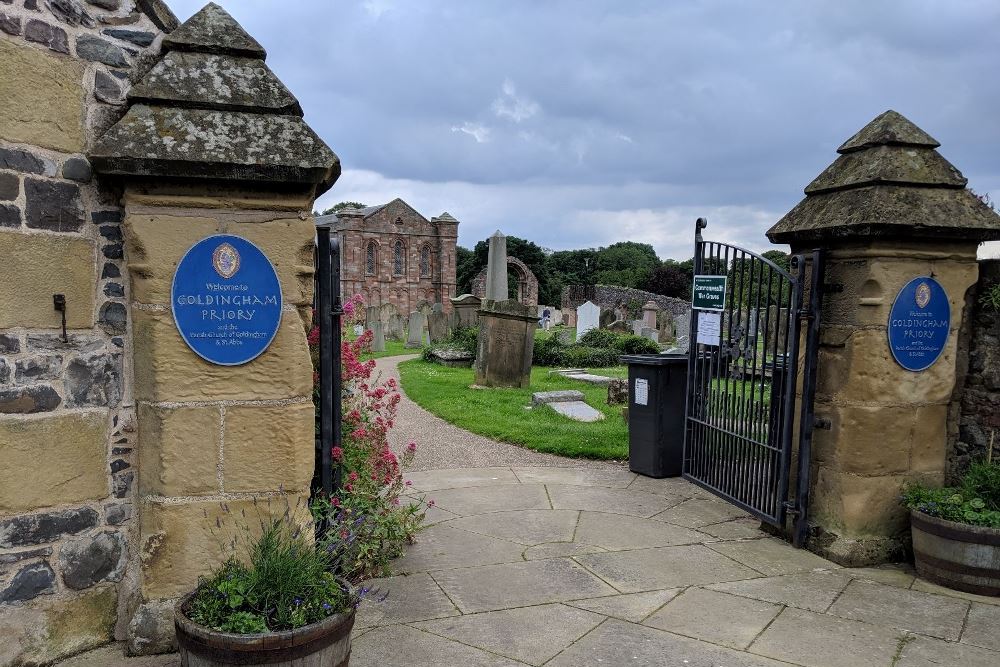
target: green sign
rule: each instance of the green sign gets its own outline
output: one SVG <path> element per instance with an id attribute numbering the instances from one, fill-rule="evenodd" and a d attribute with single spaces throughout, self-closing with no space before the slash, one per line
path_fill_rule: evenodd
<path id="1" fill-rule="evenodd" d="M 726 284 L 727 276 L 705 275 L 695 275 L 693 279 L 692 300 L 692 309 L 722 311 L 725 307 Z"/>

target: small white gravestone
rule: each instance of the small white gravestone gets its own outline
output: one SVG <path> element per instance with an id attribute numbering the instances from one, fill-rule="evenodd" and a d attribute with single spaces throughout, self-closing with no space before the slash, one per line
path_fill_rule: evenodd
<path id="1" fill-rule="evenodd" d="M 588 300 L 577 308 L 577 324 L 576 331 L 578 340 L 589 331 L 598 327 L 599 323 L 601 310 L 600 307 Z"/>

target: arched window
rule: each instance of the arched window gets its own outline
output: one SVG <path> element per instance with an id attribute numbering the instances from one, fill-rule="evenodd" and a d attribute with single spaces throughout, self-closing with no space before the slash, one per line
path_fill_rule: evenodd
<path id="1" fill-rule="evenodd" d="M 373 241 L 369 241 L 366 248 L 366 256 L 365 271 L 366 275 L 375 275 L 377 266 L 377 244 Z"/>
<path id="2" fill-rule="evenodd" d="M 420 260 L 420 273 L 421 277 L 431 277 L 431 251 L 429 245 L 425 245 L 421 247 Z"/>
<path id="3" fill-rule="evenodd" d="M 393 275 L 402 276 L 405 272 L 405 249 L 402 241 L 397 240 L 394 245 L 393 260 Z"/>

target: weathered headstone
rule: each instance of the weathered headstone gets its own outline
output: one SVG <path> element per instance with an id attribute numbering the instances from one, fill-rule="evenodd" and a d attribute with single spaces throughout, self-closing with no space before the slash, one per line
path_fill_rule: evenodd
<path id="1" fill-rule="evenodd" d="M 385 338 L 381 321 L 376 319 L 372 324 L 373 339 L 372 346 L 372 352 L 384 352 L 386 348 L 385 343 Z"/>
<path id="2" fill-rule="evenodd" d="M 598 326 L 601 328 L 606 328 L 615 321 L 621 318 L 617 318 L 615 312 L 608 310 L 601 312 L 598 318 Z"/>
<path id="3" fill-rule="evenodd" d="M 404 330 L 405 328 L 404 320 L 400 314 L 396 313 L 390 315 L 385 332 L 385 336 L 387 340 L 399 341 L 403 341 L 405 334 Z"/>
<path id="4" fill-rule="evenodd" d="M 431 307 L 431 313 L 444 313 L 443 305 L 439 302 L 435 302 Z"/>
<path id="5" fill-rule="evenodd" d="M 475 367 L 476 371 L 476 384 L 491 387 L 528 387 L 530 383 L 531 366 L 535 332 L 538 322 L 534 309 L 523 305 L 514 300 L 495 301 L 486 299 L 479 312 L 480 326 Z"/>
<path id="6" fill-rule="evenodd" d="M 427 316 L 418 311 L 414 311 L 410 315 L 408 323 L 408 331 L 407 340 L 405 344 L 405 348 L 418 348 L 423 347 L 425 339 L 424 333 L 427 327 Z"/>
<path id="7" fill-rule="evenodd" d="M 417 306 L 416 310 L 426 316 L 433 312 L 433 307 L 431 303 L 425 300 L 420 302 Z"/>
<path id="8" fill-rule="evenodd" d="M 630 322 L 632 334 L 638 336 L 642 334 L 642 330 L 645 326 L 644 320 L 633 320 Z"/>
<path id="9" fill-rule="evenodd" d="M 586 332 L 599 326 L 600 317 L 601 311 L 600 307 L 589 301 L 587 301 L 576 309 L 576 314 L 577 324 L 576 328 L 578 341 Z"/>
<path id="10" fill-rule="evenodd" d="M 478 326 L 478 311 L 482 302 L 480 298 L 470 294 L 464 294 L 451 299 L 453 310 L 453 328 L 470 327 Z"/>
<path id="11" fill-rule="evenodd" d="M 626 333 L 630 330 L 627 322 L 623 320 L 616 320 L 610 324 L 607 328 L 609 330 L 618 333 Z"/>
<path id="12" fill-rule="evenodd" d="M 643 313 L 642 318 L 645 327 L 652 328 L 656 328 L 657 315 L 660 309 L 658 305 L 654 301 L 650 300 L 642 308 Z"/>
<path id="13" fill-rule="evenodd" d="M 675 339 L 679 342 L 682 336 L 686 337 L 686 338 L 690 336 L 691 317 L 691 311 L 689 310 L 675 316 L 673 320 L 673 326 L 675 334 Z"/>
<path id="14" fill-rule="evenodd" d="M 507 251 L 506 238 L 498 229 L 489 239 L 485 300 L 503 301 L 508 299 Z"/>
<path id="15" fill-rule="evenodd" d="M 382 323 L 387 336 L 388 338 L 388 324 L 392 316 L 400 314 L 395 304 L 388 302 L 379 306 L 379 319 Z"/>
<path id="16" fill-rule="evenodd" d="M 450 334 L 448 323 L 448 316 L 441 312 L 432 312 L 427 318 L 427 325 L 430 343 L 435 344 L 443 342 L 449 338 Z"/>
<path id="17" fill-rule="evenodd" d="M 655 328 L 647 327 L 643 327 L 640 332 L 640 335 L 656 343 L 659 343 L 659 331 Z"/>
<path id="18" fill-rule="evenodd" d="M 368 306 L 366 309 L 365 322 L 364 327 L 369 330 L 373 330 L 373 323 L 379 320 L 379 308 L 375 306 Z"/>
<path id="19" fill-rule="evenodd" d="M 553 326 L 559 326 L 563 324 L 563 312 L 559 309 L 552 309 L 551 320 Z"/>

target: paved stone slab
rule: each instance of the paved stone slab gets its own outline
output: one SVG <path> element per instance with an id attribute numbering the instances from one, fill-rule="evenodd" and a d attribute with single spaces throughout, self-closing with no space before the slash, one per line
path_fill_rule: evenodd
<path id="1" fill-rule="evenodd" d="M 698 530 L 714 537 L 725 540 L 754 539 L 765 537 L 768 534 L 760 529 L 760 521 L 753 518 L 742 518 L 715 524 L 711 524 L 699 527 Z"/>
<path id="2" fill-rule="evenodd" d="M 608 620 L 548 663 L 545 667 L 618 667 L 628 665 L 666 667 L 789 667 L 767 658 L 734 651 L 696 640 L 683 637 L 655 629 L 616 620 Z"/>
<path id="3" fill-rule="evenodd" d="M 982 647 L 996 651 L 1000 651 L 1000 607 L 973 603 L 968 615 L 966 626 L 961 638 L 961 642 Z"/>
<path id="4" fill-rule="evenodd" d="M 959 639 L 970 603 L 966 601 L 864 581 L 853 581 L 826 612 L 830 614 L 954 641 Z"/>
<path id="5" fill-rule="evenodd" d="M 691 545 L 587 555 L 574 558 L 623 593 L 629 593 L 663 589 L 676 587 L 746 579 L 760 576 L 757 572 L 743 566 L 701 545 Z"/>
<path id="6" fill-rule="evenodd" d="M 567 378 L 597 385 L 606 385 L 610 383 L 613 378 L 606 376 L 602 376 L 589 373 L 570 373 L 563 375 Z"/>
<path id="7" fill-rule="evenodd" d="M 440 667 L 446 666 L 479 667 L 512 667 L 525 664 L 496 655 L 407 626 L 390 626 L 370 631 L 352 643 L 351 665 L 358 667 Z"/>
<path id="8" fill-rule="evenodd" d="M 418 534 L 417 543 L 407 548 L 405 555 L 392 563 L 393 572 L 402 574 L 442 569 L 521 561 L 522 546 L 512 542 L 453 528 L 446 524 L 438 524 Z"/>
<path id="9" fill-rule="evenodd" d="M 893 664 L 893 656 L 897 650 L 902 633 L 891 629 L 787 607 L 749 649 L 753 653 L 764 655 L 807 667 L 888 667 Z"/>
<path id="10" fill-rule="evenodd" d="M 551 509 L 544 485 L 513 485 L 487 486 L 475 488 L 457 488 L 435 491 L 427 495 L 441 508 L 461 516 L 465 516 L 504 511 L 534 509 Z"/>
<path id="11" fill-rule="evenodd" d="M 961 643 L 951 643 L 936 639 L 924 637 L 914 637 L 912 641 L 908 642 L 902 650 L 900 660 L 892 667 L 996 667 L 1000 662 L 1000 653 L 986 649 Z"/>
<path id="12" fill-rule="evenodd" d="M 603 413 L 582 401 L 571 401 L 569 402 L 562 402 L 548 403 L 547 406 L 557 413 L 575 421 L 590 423 L 603 420 L 605 418 Z"/>
<path id="13" fill-rule="evenodd" d="M 617 489 L 550 484 L 546 486 L 554 509 L 575 509 L 647 517 L 660 512 L 672 503 L 667 497 L 624 489 Z"/>
<path id="14" fill-rule="evenodd" d="M 512 471 L 523 484 L 550 484 L 623 488 L 635 481 L 636 475 L 624 468 L 618 469 L 561 468 L 554 467 L 548 468 L 534 467 L 530 468 L 516 467 Z"/>
<path id="15" fill-rule="evenodd" d="M 587 544 L 596 545 L 608 550 L 622 550 L 701 543 L 711 538 L 695 530 L 680 527 L 648 519 L 596 512 L 581 512 L 577 527 L 575 540 Z"/>
<path id="16" fill-rule="evenodd" d="M 462 468 L 458 469 L 443 469 L 408 473 L 405 477 L 413 482 L 413 487 L 422 491 L 468 487 L 477 487 L 520 483 L 518 479 L 509 468 L 477 468 L 471 469 Z"/>
<path id="17" fill-rule="evenodd" d="M 438 618 L 458 615 L 459 612 L 430 576 L 426 572 L 407 576 L 399 576 L 373 580 L 364 584 L 379 591 L 370 598 L 363 601 L 357 611 L 355 627 L 362 628 Z M 384 601 L 380 602 L 372 598 L 387 595 Z"/>
<path id="18" fill-rule="evenodd" d="M 913 584 L 915 577 L 911 569 L 891 566 L 879 566 L 881 567 L 859 568 L 844 568 L 839 571 L 854 578 L 866 581 L 872 581 L 902 588 L 908 588 Z"/>
<path id="19" fill-rule="evenodd" d="M 553 542 L 572 542 L 580 512 L 573 510 L 547 510 L 522 510 L 506 512 L 497 512 L 485 517 L 477 515 L 458 519 L 448 522 L 449 526 L 514 542 L 527 546 Z"/>
<path id="20" fill-rule="evenodd" d="M 912 590 L 916 590 L 926 592 L 963 599 L 983 604 L 1000 606 L 1000 597 L 989 597 L 952 589 L 939 585 L 917 577 L 911 586 Z"/>
<path id="21" fill-rule="evenodd" d="M 747 513 L 732 505 L 719 500 L 708 500 L 697 498 L 693 498 L 677 505 L 654 517 L 659 520 L 687 527 L 696 528 L 733 519 L 749 517 Z"/>
<path id="22" fill-rule="evenodd" d="M 818 612 L 824 612 L 850 582 L 850 578 L 835 571 L 826 571 L 755 579 L 744 581 L 715 584 L 706 587 L 715 590 Z"/>
<path id="23" fill-rule="evenodd" d="M 568 401 L 583 401 L 585 397 L 582 391 L 576 390 L 558 390 L 560 391 L 533 392 L 531 401 L 534 406 L 545 404 Z"/>
<path id="24" fill-rule="evenodd" d="M 548 604 L 537 606 L 490 612 L 417 624 L 418 628 L 476 647 L 533 665 L 541 665 L 602 622 L 606 617 L 588 611 L 560 604 Z"/>
<path id="25" fill-rule="evenodd" d="M 723 554 L 768 576 L 773 576 L 824 569 L 837 569 L 839 566 L 804 549 L 797 549 L 786 541 L 773 538 L 736 542 L 719 542 L 711 544 L 710 548 Z"/>
<path id="26" fill-rule="evenodd" d="M 660 591 L 626 594 L 568 602 L 567 604 L 604 615 L 635 623 L 640 622 L 678 595 L 683 590 L 678 588 Z"/>
<path id="27" fill-rule="evenodd" d="M 594 545 L 584 544 L 573 542 L 554 542 L 552 543 L 541 544 L 530 547 L 524 551 L 522 555 L 525 560 L 535 560 L 547 558 L 576 556 L 594 553 L 601 553 L 606 550 Z"/>
<path id="28" fill-rule="evenodd" d="M 637 474 L 636 480 L 627 488 L 631 490 L 662 495 L 683 500 L 692 498 L 715 499 L 713 495 L 680 477 L 656 479 Z"/>
<path id="29" fill-rule="evenodd" d="M 783 608 L 779 605 L 694 587 L 690 587 L 682 594 L 644 621 L 646 625 L 736 649 L 745 649 L 776 616 Z"/>
<path id="30" fill-rule="evenodd" d="M 570 559 L 556 558 L 550 559 L 435 572 L 435 578 L 448 595 L 458 606 L 463 613 L 471 613 L 553 602 L 561 602 L 580 597 L 597 597 L 617 593 L 614 589 Z"/>
<path id="31" fill-rule="evenodd" d="M 124 654 L 124 644 L 115 643 L 106 647 L 75 657 L 59 663 L 60 667 L 117 667 L 124 664 L 130 667 L 181 667 L 179 654 L 174 654 L 134 657 L 126 658 Z"/>

